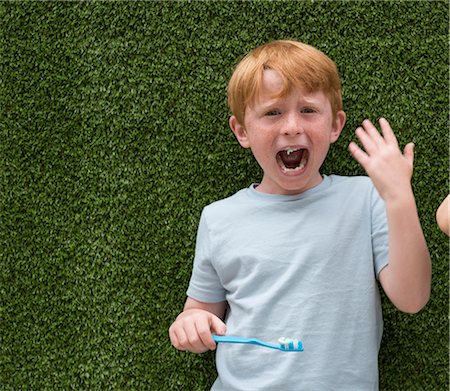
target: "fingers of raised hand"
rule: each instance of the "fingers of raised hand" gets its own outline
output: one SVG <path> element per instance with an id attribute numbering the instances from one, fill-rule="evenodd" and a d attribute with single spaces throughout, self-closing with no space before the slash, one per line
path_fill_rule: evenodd
<path id="1" fill-rule="evenodd" d="M 368 139 L 375 145 L 383 144 L 384 141 L 383 138 L 376 127 L 375 126 L 370 120 L 366 119 L 362 122 L 362 127 L 360 127 L 360 130 L 363 129 Z"/>
<path id="2" fill-rule="evenodd" d="M 355 132 L 358 138 L 361 142 L 366 151 L 370 154 L 374 153 L 380 148 L 384 147 L 386 140 L 383 138 L 385 130 L 388 134 L 390 128 L 388 123 L 384 120 L 380 120 L 380 126 L 382 123 L 382 127 L 383 137 L 380 133 L 370 120 L 367 119 L 363 121 L 362 125 L 357 128 Z"/>
<path id="3" fill-rule="evenodd" d="M 414 159 L 414 147 L 415 147 L 414 143 L 409 143 L 405 146 L 403 155 L 412 166 Z"/>
<path id="4" fill-rule="evenodd" d="M 363 121 L 362 125 L 356 129 L 356 134 L 358 138 L 361 142 L 366 151 L 370 154 L 376 152 L 379 148 L 383 148 L 387 145 L 391 145 L 398 148 L 398 143 L 394 133 L 387 120 L 382 117 L 379 122 L 381 129 L 381 134 L 376 127 L 371 121 L 367 119 Z"/>
<path id="5" fill-rule="evenodd" d="M 390 125 L 386 119 L 384 118 L 380 118 L 379 122 L 384 139 L 385 142 L 393 145 L 397 147 L 398 147 L 398 142 L 396 137 Z"/>
<path id="6" fill-rule="evenodd" d="M 387 120 L 382 117 L 379 121 L 381 129 L 381 134 L 370 120 L 364 120 L 361 126 L 357 128 L 355 132 L 365 152 L 369 156 L 373 156 L 379 152 L 386 153 L 393 153 L 399 152 L 399 148 L 397 139 Z M 356 150 L 353 146 L 350 150 Z"/>
<path id="7" fill-rule="evenodd" d="M 385 200 L 399 193 L 398 189 L 402 190 L 409 186 L 412 174 L 413 158 L 413 153 L 414 145 L 411 143 L 406 146 L 402 155 L 397 139 L 388 122 L 383 118 L 379 121 L 381 129 L 381 134 L 369 120 L 364 120 L 362 126 L 356 129 L 356 134 L 361 144 L 361 148 L 354 142 L 350 142 L 349 149 L 354 158 L 360 163 L 372 180 L 380 194 Z"/>
<path id="8" fill-rule="evenodd" d="M 374 154 L 379 148 L 380 140 L 379 141 L 380 136 L 378 133 L 378 136 L 373 132 L 372 127 L 370 133 L 367 129 L 367 124 L 365 128 L 361 126 L 356 129 L 355 133 L 361 144 L 366 152 L 370 155 Z"/>
<path id="9" fill-rule="evenodd" d="M 353 157 L 364 167 L 369 157 L 368 156 L 355 142 L 351 142 L 349 146 L 349 150 Z"/>

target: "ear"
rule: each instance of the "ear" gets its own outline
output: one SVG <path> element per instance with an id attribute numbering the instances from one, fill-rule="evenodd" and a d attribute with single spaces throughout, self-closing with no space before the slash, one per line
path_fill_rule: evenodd
<path id="1" fill-rule="evenodd" d="M 346 115 L 344 111 L 339 111 L 336 113 L 336 117 L 334 121 L 330 137 L 330 142 L 333 143 L 337 141 L 344 127 L 346 120 Z"/>
<path id="2" fill-rule="evenodd" d="M 250 148 L 250 142 L 245 128 L 242 124 L 238 122 L 236 117 L 234 115 L 230 117 L 229 121 L 229 125 L 235 136 L 240 144 L 243 148 Z"/>

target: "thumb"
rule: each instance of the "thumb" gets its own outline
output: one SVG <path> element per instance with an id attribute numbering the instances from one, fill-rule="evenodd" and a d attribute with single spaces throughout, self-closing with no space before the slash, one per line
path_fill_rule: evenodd
<path id="1" fill-rule="evenodd" d="M 409 143 L 405 146 L 404 150 L 403 155 L 407 160 L 408 162 L 412 164 L 414 159 L 414 147 L 415 147 L 414 143 Z"/>
<path id="2" fill-rule="evenodd" d="M 226 326 L 224 322 L 216 316 L 214 315 L 212 316 L 211 317 L 210 323 L 211 331 L 214 333 L 218 335 L 224 335 L 226 332 Z"/>

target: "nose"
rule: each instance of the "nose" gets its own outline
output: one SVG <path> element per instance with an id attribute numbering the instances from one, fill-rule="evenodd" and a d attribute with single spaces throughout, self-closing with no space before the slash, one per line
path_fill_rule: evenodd
<path id="1" fill-rule="evenodd" d="M 287 115 L 284 123 L 281 129 L 281 133 L 284 135 L 288 136 L 293 135 L 297 135 L 303 133 L 303 125 L 301 120 L 299 117 L 298 113 L 292 113 L 288 115 Z"/>

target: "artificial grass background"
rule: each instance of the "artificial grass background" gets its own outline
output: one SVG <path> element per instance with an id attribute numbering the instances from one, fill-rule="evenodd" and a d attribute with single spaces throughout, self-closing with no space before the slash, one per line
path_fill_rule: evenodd
<path id="1" fill-rule="evenodd" d="M 435 225 L 434 212 L 448 192 L 448 5 L 446 1 L 374 2 L 275 1 L 271 2 L 172 2 L 1 2 L 0 90 L 0 389 L 71 389 L 206 390 L 216 378 L 212 353 L 196 355 L 172 349 L 166 330 L 182 308 L 190 273 L 199 214 L 204 206 L 260 179 L 260 171 L 250 154 L 239 147 L 227 125 L 226 85 L 233 66 L 242 54 L 257 45 L 272 39 L 295 38 L 318 47 L 335 60 L 342 75 L 347 124 L 341 139 L 332 148 L 323 172 L 349 175 L 364 173 L 346 150 L 355 128 L 365 118 L 388 117 L 402 144 L 416 142 L 414 189 L 433 264 L 433 292 L 429 305 L 415 316 L 398 313 L 384 297 L 385 331 L 380 356 L 381 390 L 443 390 L 448 388 L 448 239 Z"/>

